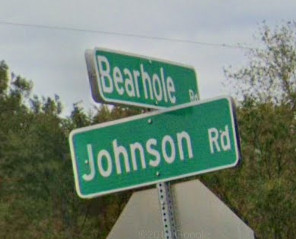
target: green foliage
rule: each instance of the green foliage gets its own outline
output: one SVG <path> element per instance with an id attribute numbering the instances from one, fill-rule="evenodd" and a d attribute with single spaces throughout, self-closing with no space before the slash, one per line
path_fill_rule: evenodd
<path id="1" fill-rule="evenodd" d="M 45 97 L 31 96 L 33 84 L 20 76 L 15 77 L 9 84 L 8 66 L 2 61 L 0 67 L 0 142 L 0 238 L 12 239 L 19 238 L 66 238 L 105 238 L 119 215 L 129 197 L 130 193 L 125 193 L 87 201 L 79 199 L 75 191 L 68 141 L 68 135 L 72 129 L 89 125 L 94 123 L 107 121 L 133 114 L 133 110 L 118 107 L 112 108 L 102 106 L 95 115 L 86 115 L 83 110 L 78 104 L 74 104 L 73 110 L 69 118 L 61 118 L 62 105 L 58 96 L 53 98 Z"/>
<path id="2" fill-rule="evenodd" d="M 296 161 L 295 157 L 296 147 L 295 129 L 296 125 L 296 97 L 296 24 L 290 22 L 285 25 L 278 27 L 272 30 L 264 24 L 261 29 L 260 35 L 264 48 L 250 50 L 249 55 L 250 64 L 233 73 L 231 68 L 225 71 L 228 81 L 236 89 L 235 94 L 240 100 L 238 110 L 238 121 L 241 139 L 243 159 L 240 168 L 210 175 L 203 176 L 203 180 L 235 211 L 248 223 L 255 232 L 258 238 L 276 239 L 293 238 L 296 232 L 296 228 L 293 222 L 296 220 L 296 181 L 294 175 L 296 171 Z"/>
<path id="3" fill-rule="evenodd" d="M 1 97 L 7 88 L 8 86 L 8 80 L 9 82 L 8 75 L 8 67 L 4 61 L 0 61 L 0 95 Z"/>
<path id="4" fill-rule="evenodd" d="M 250 105 L 242 107 L 239 112 L 239 122 L 241 134 L 243 154 L 243 163 L 241 171 L 243 174 L 239 176 L 239 186 L 243 180 L 245 187 L 241 189 L 249 194 L 242 193 L 240 197 L 244 197 L 249 208 L 254 210 L 240 211 L 250 224 L 257 234 L 259 238 L 289 238 L 290 233 L 295 232 L 295 227 L 290 222 L 292 218 L 296 219 L 295 180 L 292 176 L 296 169 L 295 160 L 295 152 L 296 140 L 294 130 L 296 124 L 293 111 L 287 106 L 262 103 L 263 104 Z"/>
<path id="5" fill-rule="evenodd" d="M 232 83 L 232 84 L 238 97 L 247 97 L 259 103 L 271 102 L 277 104 L 291 104 L 294 110 L 296 109 L 296 74 L 295 76 L 296 68 L 296 22 L 287 22 L 289 23 L 277 27 L 273 30 L 264 23 L 260 29 L 259 36 L 263 46 L 262 48 L 253 49 L 248 52 L 249 61 L 248 65 L 235 72 L 230 69 L 224 71 L 229 81 L 226 83 Z"/>

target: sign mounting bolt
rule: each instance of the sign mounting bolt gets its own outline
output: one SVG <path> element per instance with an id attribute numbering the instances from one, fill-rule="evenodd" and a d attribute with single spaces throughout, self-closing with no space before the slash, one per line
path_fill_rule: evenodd
<path id="1" fill-rule="evenodd" d="M 150 117 L 148 120 L 148 124 L 152 124 L 152 119 Z"/>

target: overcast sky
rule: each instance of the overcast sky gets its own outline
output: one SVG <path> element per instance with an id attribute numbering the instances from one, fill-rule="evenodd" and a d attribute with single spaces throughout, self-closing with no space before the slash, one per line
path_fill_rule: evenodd
<path id="1" fill-rule="evenodd" d="M 273 26 L 291 20 L 295 20 L 296 0 L 256 0 L 243 1 L 238 0 L 212 1 L 184 0 L 80 0 L 0 0 L 0 60 L 5 60 L 13 72 L 33 81 L 35 94 L 46 96 L 59 95 L 67 112 L 72 108 L 72 104 L 82 100 L 84 107 L 89 108 L 94 104 L 91 98 L 90 89 L 84 55 L 84 51 L 96 47 L 103 47 L 186 64 L 194 67 L 198 76 L 201 98 L 204 99 L 230 93 L 221 84 L 225 79 L 222 68 L 231 65 L 238 67 L 246 63 L 245 51 L 238 47 L 225 47 L 224 45 L 236 46 L 240 44 L 245 46 L 258 47 L 260 43 L 253 38 L 264 19 L 268 25 Z"/>

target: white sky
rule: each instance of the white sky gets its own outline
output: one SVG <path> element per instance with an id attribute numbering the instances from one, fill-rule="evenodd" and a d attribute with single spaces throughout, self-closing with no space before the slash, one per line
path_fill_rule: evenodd
<path id="1" fill-rule="evenodd" d="M 84 55 L 84 51 L 96 47 L 103 47 L 186 64 L 193 66 L 198 74 L 201 98 L 204 99 L 230 93 L 221 84 L 224 79 L 223 68 L 232 65 L 238 67 L 247 61 L 243 49 L 201 44 L 196 44 L 155 39 L 160 38 L 180 39 L 211 44 L 244 45 L 255 47 L 259 46 L 259 42 L 254 40 L 254 35 L 258 30 L 259 25 L 265 20 L 270 27 L 291 20 L 295 20 L 296 0 L 252 0 L 246 1 L 238 0 L 212 1 L 184 0 L 86 0 L 8 0 L 0 0 L 0 60 L 5 60 L 13 72 L 33 81 L 35 94 L 46 96 L 59 95 L 67 112 L 71 111 L 73 103 L 83 100 L 84 107 L 90 108 L 93 103 L 91 96 Z M 80 31 L 23 26 L 17 24 L 38 25 L 63 28 L 71 28 L 91 31 Z M 121 34 L 148 36 L 152 39 L 125 35 Z M 6 24 L 15 23 L 16 25 Z"/>

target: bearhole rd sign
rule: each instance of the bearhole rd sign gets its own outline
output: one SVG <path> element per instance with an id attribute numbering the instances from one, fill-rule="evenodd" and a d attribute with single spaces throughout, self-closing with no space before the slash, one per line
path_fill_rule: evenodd
<path id="1" fill-rule="evenodd" d="M 233 107 L 231 98 L 226 97 L 204 102 L 194 102 L 164 110 L 154 112 L 105 123 L 72 131 L 70 135 L 70 145 L 77 192 L 80 197 L 87 198 L 129 189 L 204 173 L 234 166 L 237 164 L 240 155 L 238 135 Z"/>
<path id="2" fill-rule="evenodd" d="M 194 101 L 199 99 L 196 74 L 193 68 L 179 64 L 124 53 L 98 48 L 94 50 L 87 50 L 85 54 L 92 95 L 93 99 L 97 102 L 101 102 L 119 104 L 130 105 L 157 109 L 167 107 L 178 105 Z"/>

